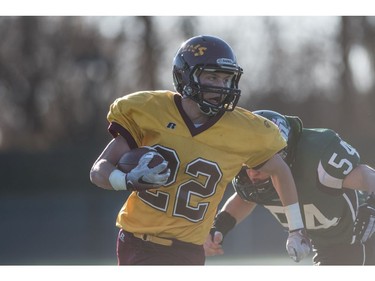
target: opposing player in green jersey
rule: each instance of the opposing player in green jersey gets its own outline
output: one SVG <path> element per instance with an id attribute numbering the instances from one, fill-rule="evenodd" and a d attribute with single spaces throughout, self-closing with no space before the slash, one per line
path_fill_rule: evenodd
<path id="1" fill-rule="evenodd" d="M 205 264 L 203 244 L 208 234 L 227 185 L 240 170 L 243 163 L 251 167 L 259 166 L 261 170 L 270 173 L 289 216 L 289 230 L 304 229 L 294 181 L 289 168 L 277 153 L 287 145 L 277 127 L 263 118 L 236 106 L 240 96 L 238 85 L 242 71 L 230 46 L 222 39 L 212 36 L 196 36 L 184 42 L 176 54 L 173 63 L 173 76 L 176 92 L 166 90 L 136 92 L 117 99 L 111 104 L 107 118 L 109 122 L 109 130 L 113 138 L 94 163 L 90 173 L 91 182 L 102 188 L 112 190 L 126 190 L 132 191 L 118 214 L 116 225 L 120 230 L 117 242 L 118 264 Z M 125 152 L 141 146 L 151 146 L 163 155 L 166 161 L 151 169 L 147 165 L 153 153 L 146 154 L 140 159 L 137 167 L 125 174 L 116 168 L 117 162 Z M 293 234 L 287 239 L 294 245 L 298 245 L 307 240 L 305 236 L 297 231 L 298 235 Z M 302 258 L 310 252 L 310 248 L 297 246 L 291 255 Z"/>
<path id="2" fill-rule="evenodd" d="M 304 128 L 301 120 L 294 116 L 284 116 L 276 112 L 268 110 L 261 110 L 253 112 L 270 120 L 278 126 L 280 131 L 289 144 L 282 153 L 286 163 L 290 166 L 296 184 L 300 204 L 306 229 L 313 245 L 314 256 L 312 261 L 317 265 L 346 265 L 375 264 L 375 209 L 375 200 L 373 195 L 365 198 L 366 194 L 372 195 L 375 191 L 375 171 L 367 165 L 361 164 L 359 155 L 355 148 L 340 138 L 338 134 L 330 129 L 318 128 Z M 262 205 L 270 211 L 283 227 L 287 227 L 285 215 L 278 196 L 267 174 L 256 170 L 243 168 L 233 181 L 236 192 L 227 202 L 221 212 L 227 212 L 236 219 L 237 223 L 241 221 L 255 208 L 256 204 Z M 206 255 L 224 254 L 220 244 L 212 242 L 210 237 L 205 244 Z M 222 234 L 226 234 L 231 229 L 216 222 L 216 226 L 212 231 L 218 242 L 222 242 Z"/>

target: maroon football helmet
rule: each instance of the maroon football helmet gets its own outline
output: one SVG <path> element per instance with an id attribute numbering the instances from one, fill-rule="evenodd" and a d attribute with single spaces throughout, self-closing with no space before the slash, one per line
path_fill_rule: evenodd
<path id="1" fill-rule="evenodd" d="M 173 62 L 173 80 L 176 91 L 183 95 L 188 97 L 197 102 L 202 112 L 210 116 L 214 115 L 222 111 L 232 111 L 237 104 L 240 97 L 241 90 L 237 87 L 243 71 L 241 67 L 237 64 L 237 60 L 231 47 L 224 41 L 218 37 L 201 35 L 189 39 L 182 44 L 175 56 Z M 233 77 L 229 87 L 218 87 L 202 85 L 200 82 L 200 75 L 204 71 L 216 71 L 231 74 Z M 204 99 L 202 94 L 210 92 L 224 95 L 221 103 L 217 104 L 210 103 Z"/>

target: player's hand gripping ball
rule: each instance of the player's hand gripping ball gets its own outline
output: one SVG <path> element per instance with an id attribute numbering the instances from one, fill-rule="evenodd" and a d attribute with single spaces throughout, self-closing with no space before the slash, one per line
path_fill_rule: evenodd
<path id="1" fill-rule="evenodd" d="M 127 190 L 131 190 L 139 191 L 156 188 L 160 187 L 166 183 L 170 175 L 170 169 L 167 168 L 168 162 L 154 148 L 145 146 L 131 150 L 123 155 L 120 159 L 116 167 L 127 175 L 125 176 Z"/>

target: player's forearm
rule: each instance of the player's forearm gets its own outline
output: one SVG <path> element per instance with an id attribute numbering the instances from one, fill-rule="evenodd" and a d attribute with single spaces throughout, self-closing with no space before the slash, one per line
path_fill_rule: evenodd
<path id="1" fill-rule="evenodd" d="M 299 205 L 297 191 L 293 177 L 289 167 L 280 157 L 273 157 L 270 162 L 265 168 L 270 170 L 270 172 L 273 184 L 279 196 L 283 206 L 288 221 L 289 231 L 304 228 L 303 222 Z"/>
<path id="2" fill-rule="evenodd" d="M 113 190 L 113 188 L 110 182 L 109 181 L 109 176 L 113 170 L 114 166 L 105 160 L 103 159 L 98 161 L 93 165 L 93 166 L 90 171 L 90 179 L 93 184 L 104 189 Z"/>
<path id="3" fill-rule="evenodd" d="M 221 210 L 221 211 L 225 211 L 227 212 L 236 219 L 237 224 L 247 217 L 254 209 L 256 205 L 255 203 L 251 202 L 246 202 L 243 200 L 235 193 L 228 199 Z"/>
<path id="4" fill-rule="evenodd" d="M 295 184 L 294 180 L 289 168 L 288 168 L 285 164 L 286 168 L 280 169 L 275 173 L 271 176 L 273 184 L 278 194 L 283 205 L 283 206 L 287 206 L 298 202 L 297 190 Z"/>
<path id="5" fill-rule="evenodd" d="M 255 203 L 243 201 L 235 192 L 226 202 L 223 207 L 215 217 L 213 225 L 210 231 L 210 235 L 212 236 L 212 241 L 216 240 L 221 243 L 222 243 L 227 233 L 246 217 L 250 214 L 256 205 Z"/>
<path id="6" fill-rule="evenodd" d="M 279 196 L 283 206 L 286 206 L 298 202 L 297 192 L 294 180 L 289 167 L 285 162 L 280 156 L 281 155 L 276 154 L 268 161 L 259 170 L 266 173 L 271 176 L 272 182 Z"/>
<path id="7" fill-rule="evenodd" d="M 365 191 L 369 193 L 375 193 L 375 170 L 371 167 L 367 165 L 362 164 L 358 166 L 348 174 L 345 178 L 343 182 L 343 187 L 360 190 Z"/>
<path id="8" fill-rule="evenodd" d="M 304 226 L 298 201 L 297 190 L 293 178 L 288 167 L 281 175 L 276 176 L 275 181 L 273 178 L 273 183 L 277 191 L 284 207 L 284 210 L 288 221 L 289 231 L 292 231 L 298 229 L 304 228 Z"/>

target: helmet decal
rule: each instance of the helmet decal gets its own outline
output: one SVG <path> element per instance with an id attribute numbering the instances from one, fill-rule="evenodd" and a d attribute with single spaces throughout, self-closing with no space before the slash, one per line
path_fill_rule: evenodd
<path id="1" fill-rule="evenodd" d="M 290 134 L 291 134 L 291 127 L 286 117 L 277 112 L 270 110 L 256 110 L 258 111 L 253 111 L 253 113 L 261 116 L 267 119 L 264 123 L 267 127 L 267 120 L 271 121 L 278 127 L 281 134 L 285 141 L 288 142 Z"/>
<path id="2" fill-rule="evenodd" d="M 234 65 L 235 63 L 232 59 L 224 58 L 221 58 L 217 59 L 217 64 L 230 64 Z"/>
<path id="3" fill-rule="evenodd" d="M 276 124 L 279 129 L 280 132 L 285 141 L 288 141 L 288 137 L 290 132 L 290 127 L 286 122 L 285 118 L 283 118 L 273 117 L 271 121 Z"/>
<path id="4" fill-rule="evenodd" d="M 253 112 L 253 113 L 261 116 L 265 118 L 264 124 L 267 126 L 266 123 L 268 120 L 273 122 L 278 128 L 283 139 L 289 144 L 289 137 L 290 139 L 292 133 L 291 131 L 292 129 L 289 122 L 288 121 L 285 116 L 280 114 L 280 113 L 270 110 L 258 110 Z M 286 147 L 279 154 L 289 165 L 287 157 L 288 153 L 288 147 Z"/>
<path id="5" fill-rule="evenodd" d="M 203 56 L 205 52 L 207 49 L 207 47 L 204 47 L 199 44 L 195 45 L 191 45 L 187 44 L 181 48 L 181 52 L 189 52 L 193 53 L 194 56 Z"/>

